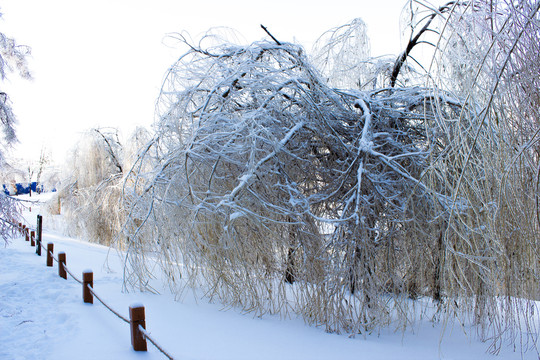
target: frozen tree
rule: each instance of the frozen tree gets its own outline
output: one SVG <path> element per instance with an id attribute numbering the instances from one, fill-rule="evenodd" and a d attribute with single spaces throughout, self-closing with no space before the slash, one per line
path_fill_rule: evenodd
<path id="1" fill-rule="evenodd" d="M 108 245 L 114 244 L 121 249 L 124 245 L 123 237 L 119 236 L 126 217 L 126 206 L 124 202 L 123 191 L 125 184 L 125 172 L 130 170 L 136 163 L 140 152 L 151 139 L 150 132 L 139 126 L 126 141 L 122 142 L 116 129 L 108 128 L 93 129 L 85 133 L 77 144 L 68 163 L 57 197 L 53 198 L 49 205 L 50 212 L 54 215 L 62 212 L 68 224 L 67 229 L 68 233 L 82 237 L 90 241 Z"/>
<path id="2" fill-rule="evenodd" d="M 90 241 L 110 245 L 120 228 L 123 218 L 119 209 L 121 200 L 123 171 L 123 148 L 116 129 L 100 128 L 86 132 L 77 144 L 69 161 L 66 178 L 58 194 L 59 199 L 52 199 L 55 203 L 60 202 L 63 212 L 68 224 L 68 233 L 82 237 Z"/>
<path id="3" fill-rule="evenodd" d="M 404 84 L 412 85 L 416 71 L 405 63 L 406 55 L 403 64 L 389 56 L 372 57 L 370 49 L 370 42 L 367 32 L 367 27 L 362 19 L 358 18 L 347 24 L 329 30 L 319 37 L 313 47 L 310 57 L 314 65 L 328 85 L 335 88 L 369 90 L 393 86 L 392 77 L 393 72 L 400 73 Z M 396 70 L 396 63 L 400 63 L 399 70 Z M 417 81 L 414 85 L 422 83 Z"/>
<path id="4" fill-rule="evenodd" d="M 19 76 L 29 79 L 30 75 L 27 64 L 27 58 L 30 53 L 30 48 L 22 45 L 18 45 L 15 40 L 0 32 L 0 80 L 3 82 L 9 72 L 17 72 Z M 3 135 L 3 139 L 0 143 L 0 156 L 2 161 L 6 147 L 16 141 L 15 127 L 16 119 L 12 109 L 12 104 L 6 92 L 0 91 L 0 119 Z"/>
<path id="5" fill-rule="evenodd" d="M 40 186 L 42 180 L 42 176 L 47 166 L 51 161 L 50 156 L 50 152 L 47 152 L 45 148 L 42 148 L 40 153 L 40 157 L 37 164 L 36 181 L 39 187 L 39 184 Z"/>
<path id="6" fill-rule="evenodd" d="M 30 78 L 30 74 L 27 65 L 27 57 L 30 53 L 30 48 L 16 44 L 15 40 L 0 32 L 0 81 L 5 81 L 7 73 L 15 71 L 23 78 Z M 5 154 L 8 149 L 16 140 L 15 125 L 16 119 L 12 109 L 12 104 L 6 92 L 0 90 L 0 125 L 2 136 L 0 143 L 0 167 L 2 168 L 6 166 Z M 0 235 L 5 241 L 13 229 L 12 224 L 18 216 L 19 211 L 18 206 L 14 199 L 1 192 L 0 195 Z"/>
<path id="7" fill-rule="evenodd" d="M 9 163 L 4 162 L 0 170 L 0 183 L 4 185 L 7 191 L 11 194 L 16 194 L 16 188 L 15 183 L 23 183 L 27 180 L 27 175 L 24 170 L 19 169 L 14 160 Z"/>
<path id="8" fill-rule="evenodd" d="M 141 150 L 150 143 L 152 139 L 152 135 L 149 130 L 143 127 L 137 127 L 128 139 L 123 147 L 123 164 L 124 172 L 128 172 L 134 165 L 138 163 L 138 159 L 140 155 Z"/>
<path id="9" fill-rule="evenodd" d="M 371 63 L 370 43 L 367 33 L 366 25 L 361 18 L 357 18 L 350 23 L 330 30 L 324 33 L 317 41 L 312 52 L 313 63 L 327 81 L 328 85 L 334 87 L 347 89 L 356 88 L 364 88 L 371 84 L 376 82 L 376 75 L 373 71 L 375 67 Z"/>
<path id="10" fill-rule="evenodd" d="M 57 190 L 61 182 L 61 172 L 60 168 L 56 165 L 51 164 L 43 169 L 42 176 L 41 174 L 40 182 L 43 186 L 43 190 L 46 192 L 51 192 L 49 191 Z"/>
<path id="11" fill-rule="evenodd" d="M 506 341 L 521 342 L 522 347 L 538 352 L 537 342 L 538 324 L 530 321 L 532 314 L 538 310 L 535 300 L 540 299 L 540 271 L 538 191 L 537 173 L 540 166 L 538 160 L 538 89 L 540 26 L 539 1 L 498 1 L 451 2 L 438 9 L 420 1 L 411 1 L 409 5 L 419 20 L 411 22 L 414 33 L 437 33 L 432 44 L 435 56 L 423 67 L 429 69 L 427 81 L 435 91 L 445 91 L 476 105 L 476 120 L 455 135 L 458 141 L 452 145 L 460 159 L 455 179 L 451 186 L 453 198 L 462 197 L 472 205 L 469 212 L 448 218 L 442 243 L 445 250 L 443 270 L 452 281 L 446 280 L 446 295 L 460 300 L 446 303 L 450 307 L 466 309 L 480 327 L 482 337 L 492 340 L 491 350 L 496 351 Z"/>
<path id="12" fill-rule="evenodd" d="M 138 161 L 158 164 L 149 171 L 132 171 L 130 182 L 137 185 L 128 196 L 133 204 L 125 230 L 128 241 L 128 260 L 132 270 L 125 280 L 138 285 L 145 284 L 149 274 L 144 262 L 147 253 L 157 251 L 173 286 L 180 286 L 179 277 L 184 275 L 189 284 L 205 287 L 208 295 L 259 313 L 291 310 L 304 316 L 308 322 L 322 324 L 332 331 L 364 332 L 389 323 L 396 315 L 404 325 L 412 315 L 404 298 L 425 295 L 439 298 L 442 284 L 440 269 L 442 221 L 452 207 L 468 211 L 466 199 L 453 198 L 449 187 L 448 172 L 456 173 L 449 145 L 453 143 L 454 126 L 468 126 L 466 120 L 459 124 L 455 121 L 467 106 L 441 92 L 419 87 L 365 91 L 355 90 L 337 90 L 329 86 L 307 59 L 301 47 L 284 43 L 261 42 L 245 46 L 226 44 L 205 49 L 194 46 L 171 67 L 161 93 L 158 109 L 161 116 L 155 125 L 156 136 Z M 432 158 L 445 158 L 440 166 L 431 166 Z"/>
<path id="13" fill-rule="evenodd" d="M 50 157 L 50 153 L 47 152 L 45 148 L 42 148 L 40 152 L 40 156 L 38 161 L 29 161 L 27 167 L 26 165 L 27 171 L 27 181 L 30 185 L 34 180 L 37 185 L 37 191 L 40 192 L 41 190 L 41 182 L 43 173 L 47 166 L 51 161 Z M 32 194 L 30 191 L 30 195 Z"/>

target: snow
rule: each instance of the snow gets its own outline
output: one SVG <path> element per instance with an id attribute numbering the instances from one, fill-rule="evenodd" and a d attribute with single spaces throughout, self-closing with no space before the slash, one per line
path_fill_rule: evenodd
<path id="1" fill-rule="evenodd" d="M 233 309 L 223 310 L 221 306 L 190 295 L 176 302 L 174 295 L 162 288 L 160 294 L 121 291 L 123 268 L 120 256 L 106 247 L 62 236 L 48 227 L 48 217 L 43 217 L 44 241 L 54 242 L 55 249 L 66 252 L 67 267 L 77 276 L 88 267 L 94 269 L 94 290 L 110 306 L 127 318 L 130 305 L 143 303 L 145 307 L 147 332 L 176 359 L 311 359 L 431 359 L 538 359 L 537 355 L 530 352 L 523 355 L 504 347 L 498 357 L 486 353 L 487 345 L 476 340 L 473 330 L 466 336 L 460 326 L 447 323 L 444 337 L 441 341 L 442 324 L 434 324 L 427 320 L 414 325 L 414 330 L 403 333 L 387 330 L 364 337 L 330 334 L 319 328 L 306 326 L 300 318 L 282 319 L 276 316 L 253 317 Z M 6 246 L 0 248 L 0 359 L 166 359 L 152 344 L 148 343 L 148 352 L 132 351 L 129 326 L 96 301 L 92 304 L 83 304 L 81 285 L 68 276 L 68 280 L 60 279 L 56 263 L 53 268 L 45 267 L 45 256 L 39 257 L 22 236 L 17 236 Z M 35 224 L 36 212 L 26 215 L 29 224 Z"/>

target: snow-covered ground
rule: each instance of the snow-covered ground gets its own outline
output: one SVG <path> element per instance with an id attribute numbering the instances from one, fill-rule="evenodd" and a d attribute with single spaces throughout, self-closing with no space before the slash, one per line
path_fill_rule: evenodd
<path id="1" fill-rule="evenodd" d="M 421 322 L 405 334 L 388 331 L 366 337 L 329 334 L 322 329 L 305 325 L 301 319 L 281 319 L 276 316 L 254 317 L 235 310 L 223 310 L 219 304 L 210 304 L 204 299 L 196 299 L 190 295 L 184 297 L 181 302 L 175 301 L 174 296 L 165 290 L 159 295 L 136 292 L 122 292 L 122 263 L 117 254 L 105 247 L 65 237 L 51 230 L 44 220 L 44 243 L 53 242 L 55 255 L 60 251 L 67 253 L 67 267 L 80 278 L 84 269 L 94 270 L 94 290 L 112 307 L 128 318 L 128 306 L 136 302 L 145 304 L 147 331 L 176 359 L 357 359 L 538 359 L 538 354 L 513 352 L 513 348 L 503 348 L 498 356 L 486 354 L 487 344 L 477 341 L 473 333 L 467 337 L 459 326 L 449 325 L 441 342 L 441 324 L 434 325 L 428 321 Z M 131 347 L 129 326 L 114 315 L 95 299 L 93 305 L 82 303 L 82 287 L 68 276 L 67 281 L 59 277 L 56 262 L 52 268 L 46 267 L 44 252 L 41 258 L 24 238 L 17 236 L 6 246 L 0 246 L 0 359 L 166 359 L 163 355 L 148 342 L 148 352 L 134 352 Z M 25 214 L 29 223 L 35 225 L 37 212 L 34 206 L 34 212 Z"/>

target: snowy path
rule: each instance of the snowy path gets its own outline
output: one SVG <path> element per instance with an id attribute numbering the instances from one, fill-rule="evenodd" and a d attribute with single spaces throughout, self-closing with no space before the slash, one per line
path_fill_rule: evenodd
<path id="1" fill-rule="evenodd" d="M 415 332 L 404 334 L 387 332 L 377 336 L 350 338 L 346 336 L 326 333 L 320 329 L 306 326 L 300 319 L 282 320 L 274 316 L 254 318 L 234 310 L 222 311 L 220 306 L 187 296 L 182 302 L 176 302 L 171 294 L 122 293 L 122 267 L 118 258 L 113 252 L 109 262 L 113 272 L 106 271 L 104 266 L 108 248 L 56 235 L 44 227 L 44 243 L 54 242 L 54 252 L 66 251 L 68 268 L 79 277 L 84 269 L 91 268 L 94 272 L 94 290 L 113 307 L 127 318 L 129 305 L 137 301 L 146 305 L 147 329 L 158 342 L 177 359 L 371 359 L 520 359 L 522 355 L 505 348 L 497 358 L 485 353 L 486 344 L 467 339 L 460 329 L 449 329 L 443 342 L 439 348 L 440 327 L 426 322 L 417 326 Z M 81 286 L 68 276 L 68 281 L 58 277 L 56 262 L 53 268 L 45 267 L 45 256 L 39 257 L 25 240 L 18 236 L 6 247 L 0 247 L 0 359 L 166 359 L 149 343 L 147 353 L 136 353 L 131 348 L 129 327 L 95 300 L 93 305 L 82 303 Z M 538 359 L 535 354 L 526 353 L 523 359 Z"/>

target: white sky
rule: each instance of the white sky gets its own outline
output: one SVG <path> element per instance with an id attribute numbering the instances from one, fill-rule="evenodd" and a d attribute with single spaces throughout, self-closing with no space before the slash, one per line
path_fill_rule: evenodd
<path id="1" fill-rule="evenodd" d="M 150 127 L 154 119 L 154 106 L 166 69 L 186 50 L 162 45 L 166 33 L 186 31 L 195 36 L 214 26 L 224 26 L 236 29 L 249 41 L 261 40 L 266 36 L 259 24 L 264 24 L 279 40 L 300 43 L 309 51 L 313 42 L 326 30 L 344 24 L 359 16 L 366 22 L 371 40 L 372 55 L 396 54 L 401 51 L 400 15 L 406 0 L 275 0 L 262 2 L 254 0 L 205 1 L 161 0 L 4 0 L 0 6 L 3 17 L 0 21 L 0 31 L 33 49 L 29 63 L 34 81 L 24 81 L 11 74 L 7 82 L 1 85 L 11 98 L 19 123 L 17 129 L 20 142 L 15 149 L 13 156 L 28 159 L 37 159 L 43 146 L 50 152 L 57 163 L 61 163 L 82 132 L 93 127 L 118 127 L 126 137 L 138 125 Z"/>

